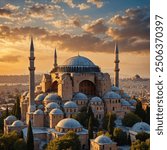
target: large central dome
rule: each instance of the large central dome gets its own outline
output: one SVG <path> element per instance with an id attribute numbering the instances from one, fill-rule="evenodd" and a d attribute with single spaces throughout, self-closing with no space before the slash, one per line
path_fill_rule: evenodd
<path id="1" fill-rule="evenodd" d="M 66 60 L 63 65 L 70 66 L 84 66 L 95 67 L 95 65 L 92 61 L 85 57 L 81 56 L 75 56 L 73 57 L 72 57 Z"/>
<path id="2" fill-rule="evenodd" d="M 59 66 L 58 69 L 59 72 L 100 72 L 100 68 L 92 62 L 92 61 L 85 57 L 81 56 L 77 55 L 79 56 L 75 56 L 68 59 L 64 62 L 64 64 Z"/>

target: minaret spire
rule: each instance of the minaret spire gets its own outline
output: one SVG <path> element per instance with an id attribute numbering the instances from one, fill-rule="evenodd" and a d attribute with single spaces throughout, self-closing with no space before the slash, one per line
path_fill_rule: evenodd
<path id="1" fill-rule="evenodd" d="M 119 58 L 119 51 L 117 41 L 115 44 L 115 52 L 114 50 L 115 59 L 114 64 L 115 62 L 114 76 L 114 86 L 119 87 L 119 70 L 120 72 L 119 65 L 119 61 L 120 63 Z"/>
<path id="2" fill-rule="evenodd" d="M 27 111 L 32 112 L 33 107 L 34 103 L 34 98 L 35 98 L 34 94 L 35 88 L 35 72 L 34 61 L 35 59 L 34 54 L 34 50 L 33 37 L 31 37 L 30 51 L 29 64 L 29 110 Z"/>
<path id="3" fill-rule="evenodd" d="M 54 56 L 54 69 L 57 69 L 58 64 L 57 63 L 57 52 L 55 47 Z"/>

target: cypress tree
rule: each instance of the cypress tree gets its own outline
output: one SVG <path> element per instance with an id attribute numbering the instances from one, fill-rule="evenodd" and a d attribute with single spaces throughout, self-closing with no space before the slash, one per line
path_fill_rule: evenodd
<path id="1" fill-rule="evenodd" d="M 115 125 L 114 121 L 114 117 L 110 112 L 109 117 L 109 119 L 107 127 L 108 131 L 110 135 L 113 135 L 114 127 Z"/>
<path id="2" fill-rule="evenodd" d="M 9 114 L 8 105 L 6 106 L 5 117 L 9 116 Z"/>
<path id="3" fill-rule="evenodd" d="M 90 147 L 90 139 L 93 139 L 93 117 L 91 116 L 89 117 L 88 128 L 88 138 L 89 136 L 88 140 L 88 144 Z"/>
<path id="4" fill-rule="evenodd" d="M 16 105 L 15 114 L 15 116 L 18 117 L 16 118 L 20 120 L 21 118 L 21 114 L 20 101 L 19 97 L 17 97 Z"/>
<path id="5" fill-rule="evenodd" d="M 34 141 L 32 129 L 31 125 L 31 121 L 29 120 L 28 128 L 27 133 L 27 150 L 34 150 Z"/>

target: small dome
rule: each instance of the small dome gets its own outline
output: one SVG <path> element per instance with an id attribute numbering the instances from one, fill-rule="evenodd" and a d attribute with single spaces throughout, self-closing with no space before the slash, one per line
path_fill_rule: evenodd
<path id="1" fill-rule="evenodd" d="M 46 106 L 46 108 L 52 109 L 56 108 L 59 108 L 59 105 L 56 103 L 55 102 L 50 102 L 52 103 L 48 103 Z"/>
<path id="2" fill-rule="evenodd" d="M 22 121 L 18 120 L 17 120 L 13 122 L 12 126 L 24 126 L 24 123 Z"/>
<path id="3" fill-rule="evenodd" d="M 150 125 L 144 122 L 139 122 L 135 124 L 134 124 L 132 128 L 133 131 L 139 132 L 143 131 L 148 132 L 150 132 Z"/>
<path id="4" fill-rule="evenodd" d="M 78 108 L 77 104 L 76 103 L 72 101 L 69 101 L 64 104 L 64 108 Z"/>
<path id="5" fill-rule="evenodd" d="M 34 104 L 32 105 L 30 105 L 29 108 L 30 112 L 35 112 L 36 110 L 36 105 Z"/>
<path id="6" fill-rule="evenodd" d="M 58 123 L 56 127 L 63 128 L 69 128 L 67 129 L 72 128 L 70 129 L 81 128 L 82 127 L 80 123 L 76 120 L 71 118 L 66 118 L 58 122 Z"/>
<path id="7" fill-rule="evenodd" d="M 44 109 L 44 107 L 41 103 L 40 106 L 39 104 L 37 108 L 40 109 Z"/>
<path id="8" fill-rule="evenodd" d="M 129 102 L 127 100 L 121 99 L 121 105 L 126 106 L 131 106 Z"/>
<path id="9" fill-rule="evenodd" d="M 42 93 L 38 95 L 37 95 L 35 99 L 35 101 L 43 101 L 46 95 L 47 94 Z"/>
<path id="10" fill-rule="evenodd" d="M 130 98 L 130 97 L 127 93 L 123 93 L 122 96 L 124 98 Z"/>
<path id="11" fill-rule="evenodd" d="M 101 98 L 96 96 L 96 97 L 91 98 L 90 102 L 102 102 L 102 99 Z"/>
<path id="12" fill-rule="evenodd" d="M 120 88 L 115 86 L 113 86 L 112 85 L 111 90 L 115 92 L 120 91 Z"/>
<path id="13" fill-rule="evenodd" d="M 101 136 L 98 136 L 95 140 L 96 143 L 104 145 L 102 144 L 111 144 L 112 142 L 112 140 L 108 137 L 104 135 L 99 135 Z"/>
<path id="14" fill-rule="evenodd" d="M 52 110 L 49 114 L 62 115 L 64 114 L 63 111 L 57 108 L 53 109 Z"/>
<path id="15" fill-rule="evenodd" d="M 129 99 L 129 103 L 132 105 L 136 104 L 138 102 L 134 99 L 130 100 Z"/>
<path id="16" fill-rule="evenodd" d="M 48 101 L 55 102 L 61 101 L 61 97 L 56 93 L 50 93 L 45 97 L 44 101 Z"/>
<path id="17" fill-rule="evenodd" d="M 42 115 L 45 113 L 40 109 L 39 109 L 37 110 L 32 114 Z"/>
<path id="18" fill-rule="evenodd" d="M 120 99 L 122 97 L 120 95 L 112 91 L 108 91 L 110 92 L 105 93 L 103 97 L 105 99 Z"/>
<path id="19" fill-rule="evenodd" d="M 14 121 L 18 119 L 14 116 L 12 115 L 11 115 L 9 116 L 4 120 L 9 121 Z"/>
<path id="20" fill-rule="evenodd" d="M 88 98 L 84 93 L 78 92 L 80 93 L 76 93 L 73 98 L 73 100 L 88 100 Z"/>

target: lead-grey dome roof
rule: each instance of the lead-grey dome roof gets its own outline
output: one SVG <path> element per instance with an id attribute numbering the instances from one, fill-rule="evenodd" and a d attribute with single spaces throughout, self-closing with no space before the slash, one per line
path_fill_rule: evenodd
<path id="1" fill-rule="evenodd" d="M 87 94 L 86 96 L 84 93 L 79 92 L 75 94 L 73 98 L 73 100 L 88 100 Z"/>
<path id="2" fill-rule="evenodd" d="M 61 101 L 61 97 L 56 93 L 50 93 L 45 97 L 44 101 L 53 101 L 51 102 L 55 101 L 53 102 Z"/>
<path id="3" fill-rule="evenodd" d="M 41 109 L 37 109 L 39 110 L 36 110 L 33 114 L 39 115 L 43 115 L 44 113 Z"/>
<path id="4" fill-rule="evenodd" d="M 43 101 L 46 95 L 47 94 L 42 93 L 38 95 L 37 95 L 35 99 L 35 101 Z"/>
<path id="5" fill-rule="evenodd" d="M 150 125 L 144 122 L 139 122 L 135 124 L 134 124 L 132 128 L 133 131 L 139 132 L 143 131 L 148 132 L 150 132 Z"/>
<path id="6" fill-rule="evenodd" d="M 52 103 L 48 103 L 46 106 L 46 108 L 52 109 L 56 108 L 59 108 L 59 105 L 56 103 L 55 102 L 50 102 Z"/>
<path id="7" fill-rule="evenodd" d="M 73 57 L 72 57 L 66 60 L 63 65 L 70 66 L 84 66 L 95 67 L 95 65 L 92 61 L 85 57 L 81 56 L 75 56 Z"/>
<path id="8" fill-rule="evenodd" d="M 122 97 L 120 95 L 112 91 L 108 91 L 110 92 L 105 93 L 103 97 L 105 99 L 120 99 Z"/>
<path id="9" fill-rule="evenodd" d="M 13 122 L 12 126 L 24 126 L 24 123 L 22 121 L 18 120 L 17 120 Z"/>
<path id="10" fill-rule="evenodd" d="M 11 116 L 9 116 L 4 120 L 10 121 L 14 121 L 18 119 L 13 115 L 9 115 Z"/>
<path id="11" fill-rule="evenodd" d="M 78 108 L 77 104 L 75 102 L 71 101 L 68 101 L 64 104 L 64 108 Z"/>
<path id="12" fill-rule="evenodd" d="M 67 129 L 72 128 L 70 129 L 81 128 L 82 127 L 80 123 L 76 120 L 71 118 L 66 118 L 58 122 L 58 123 L 56 127 L 63 128 L 69 128 Z"/>
<path id="13" fill-rule="evenodd" d="M 96 97 L 91 98 L 90 102 L 102 102 L 102 99 L 100 97 L 94 96 Z"/>
<path id="14" fill-rule="evenodd" d="M 95 140 L 95 142 L 102 145 L 105 144 L 111 144 L 112 142 L 112 140 L 108 137 L 104 135 L 102 135 L 98 136 Z"/>
<path id="15" fill-rule="evenodd" d="M 63 115 L 63 111 L 57 108 L 53 109 L 52 110 L 49 114 L 53 114 L 58 115 L 56 114 L 60 115 Z"/>
<path id="16" fill-rule="evenodd" d="M 81 56 L 77 55 L 79 56 L 75 56 L 68 59 L 63 63 L 63 65 L 58 66 L 58 71 L 61 72 L 100 72 L 100 68 L 96 65 L 89 59 L 85 57 Z"/>
<path id="17" fill-rule="evenodd" d="M 121 99 L 121 105 L 126 106 L 131 106 L 131 105 L 127 100 L 123 99 Z"/>

